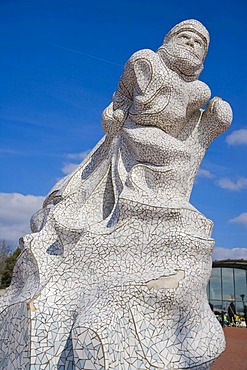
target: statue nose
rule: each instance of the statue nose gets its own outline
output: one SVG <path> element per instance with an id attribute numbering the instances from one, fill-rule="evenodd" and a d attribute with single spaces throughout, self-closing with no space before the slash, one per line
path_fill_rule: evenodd
<path id="1" fill-rule="evenodd" d="M 187 40 L 187 45 L 193 47 L 194 47 L 194 40 L 191 38 Z"/>

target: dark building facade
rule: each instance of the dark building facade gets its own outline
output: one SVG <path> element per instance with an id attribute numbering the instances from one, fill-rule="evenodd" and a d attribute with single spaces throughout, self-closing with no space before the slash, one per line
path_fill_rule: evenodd
<path id="1" fill-rule="evenodd" d="M 242 260 L 229 260 L 213 261 L 213 267 L 211 277 L 207 289 L 208 298 L 209 302 L 213 304 L 215 310 L 223 311 L 227 311 L 229 305 L 232 301 L 235 305 L 237 313 L 243 314 L 244 304 L 247 304 L 247 260 L 240 259 Z"/>

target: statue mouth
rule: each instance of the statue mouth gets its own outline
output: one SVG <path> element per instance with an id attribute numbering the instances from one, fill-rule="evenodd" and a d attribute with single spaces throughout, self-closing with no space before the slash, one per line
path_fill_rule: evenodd
<path id="1" fill-rule="evenodd" d="M 203 63 L 201 57 L 195 52 L 194 48 L 188 45 L 175 44 L 177 45 L 172 47 L 174 48 L 170 48 L 166 46 L 165 47 L 163 46 L 159 48 L 159 50 L 164 51 L 168 58 L 174 58 L 179 60 L 180 59 L 198 64 L 202 65 L 201 64 Z M 192 59 L 196 58 L 196 60 L 192 61 Z"/>
<path id="2" fill-rule="evenodd" d="M 180 47 L 184 49 L 188 52 L 189 52 L 190 55 L 197 58 L 200 63 L 202 62 L 200 56 L 201 55 L 198 55 L 192 46 L 188 45 L 179 45 Z M 184 59 L 189 59 L 185 57 Z"/>

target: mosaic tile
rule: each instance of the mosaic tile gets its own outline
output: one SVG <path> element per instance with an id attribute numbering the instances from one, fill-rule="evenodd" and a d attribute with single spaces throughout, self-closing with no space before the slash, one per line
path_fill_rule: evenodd
<path id="1" fill-rule="evenodd" d="M 227 129 L 232 119 L 232 112 L 228 103 L 217 97 L 210 100 L 210 88 L 198 79 L 203 67 L 209 44 L 209 33 L 197 20 L 188 20 L 178 24 L 168 32 L 161 47 L 155 52 L 147 49 L 134 53 L 127 62 L 112 101 L 102 114 L 101 121 L 106 134 L 74 172 L 57 183 L 46 198 L 43 208 L 31 218 L 32 233 L 21 238 L 22 253 L 16 264 L 11 285 L 0 301 L 0 369 L 5 370 L 19 369 L 34 370 L 127 370 L 188 369 L 207 370 L 225 348 L 224 335 L 207 302 L 206 287 L 211 273 L 213 242 L 211 235 L 213 224 L 189 202 L 196 174 L 207 149 L 213 140 Z"/>

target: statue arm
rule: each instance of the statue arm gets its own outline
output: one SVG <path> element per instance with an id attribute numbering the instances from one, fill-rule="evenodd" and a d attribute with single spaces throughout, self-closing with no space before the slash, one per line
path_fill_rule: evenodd
<path id="1" fill-rule="evenodd" d="M 113 96 L 112 102 L 103 112 L 101 120 L 103 128 L 108 135 L 114 135 L 121 129 L 127 117 L 135 95 L 134 91 L 138 92 L 141 96 L 147 94 L 147 89 L 152 79 L 152 73 L 153 75 L 151 60 L 157 58 L 156 53 L 149 49 L 145 49 L 134 53 L 125 65 L 124 70 L 119 82 L 118 87 Z"/>
<path id="2" fill-rule="evenodd" d="M 112 101 L 108 107 L 103 111 L 101 119 L 103 130 L 109 135 L 114 135 L 120 130 L 124 123 L 128 115 L 129 109 L 132 103 L 133 90 L 135 78 L 132 60 L 134 56 L 132 56 L 125 65 L 124 70 L 119 82 L 118 87 L 116 91 L 113 95 Z"/>

